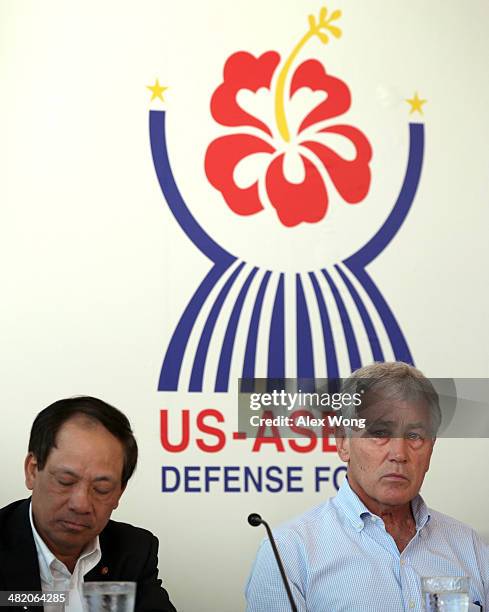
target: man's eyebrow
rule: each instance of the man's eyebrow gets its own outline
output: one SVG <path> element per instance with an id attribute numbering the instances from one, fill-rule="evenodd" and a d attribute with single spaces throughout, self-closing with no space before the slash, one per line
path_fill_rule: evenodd
<path id="1" fill-rule="evenodd" d="M 50 472 L 55 475 L 64 474 L 71 476 L 75 478 L 79 478 L 79 475 L 71 469 L 63 466 L 60 467 L 51 469 Z"/>
<path id="2" fill-rule="evenodd" d="M 383 428 L 396 430 L 399 426 L 399 422 L 392 420 L 386 420 L 380 419 L 367 424 L 366 432 L 372 432 L 373 429 L 381 427 Z M 430 432 L 430 427 L 426 424 L 421 421 L 410 423 L 402 425 L 401 429 L 403 432 L 415 430 L 421 430 L 424 432 Z"/>
<path id="3" fill-rule="evenodd" d="M 61 475 L 61 474 L 70 476 L 79 480 L 80 476 L 71 469 L 63 466 L 57 468 L 55 468 L 50 472 L 54 475 Z M 114 483 L 118 480 L 113 477 L 106 475 L 100 475 L 93 479 L 94 482 L 105 482 Z"/>
<path id="4" fill-rule="evenodd" d="M 100 482 L 102 481 L 111 483 L 115 483 L 116 481 L 116 479 L 110 476 L 102 475 L 95 478 L 94 477 L 94 482 Z"/>
<path id="5" fill-rule="evenodd" d="M 394 421 L 392 421 L 379 419 L 368 423 L 369 428 L 370 427 L 375 426 L 392 426 L 398 424 Z"/>
<path id="6" fill-rule="evenodd" d="M 420 422 L 413 422 L 415 423 L 410 423 L 406 425 L 406 428 L 411 429 L 424 429 L 424 430 L 428 429 L 426 423 Z"/>
<path id="7" fill-rule="evenodd" d="M 390 420 L 379 418 L 381 419 L 374 420 L 368 424 L 374 425 L 396 426 L 400 425 L 399 421 L 394 420 Z M 403 426 L 411 428 L 426 428 L 427 424 L 423 421 L 415 421 L 417 422 L 408 423 Z"/>

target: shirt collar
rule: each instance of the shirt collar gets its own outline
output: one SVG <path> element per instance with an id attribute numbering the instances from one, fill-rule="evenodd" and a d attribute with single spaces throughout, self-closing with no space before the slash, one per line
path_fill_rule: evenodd
<path id="1" fill-rule="evenodd" d="M 29 507 L 29 518 L 33 536 L 36 547 L 39 563 L 41 578 L 42 581 L 51 582 L 51 564 L 56 560 L 61 563 L 47 546 L 46 544 L 39 534 L 34 524 L 32 512 L 32 501 Z M 101 557 L 101 550 L 98 534 L 95 539 L 88 543 L 77 560 L 77 564 L 82 560 L 92 555 L 97 559 L 94 564 L 95 566 Z"/>
<path id="2" fill-rule="evenodd" d="M 416 523 L 416 527 L 417 531 L 418 531 L 424 527 L 430 519 L 431 515 L 427 506 L 424 501 L 422 497 L 418 494 L 411 502 L 411 507 L 414 518 Z"/>
<path id="3" fill-rule="evenodd" d="M 357 532 L 364 528 L 364 516 L 373 516 L 370 511 L 351 488 L 346 476 L 334 500 L 335 504 L 340 508 L 354 526 Z M 419 493 L 411 502 L 411 507 L 415 521 L 417 531 L 423 528 L 430 518 L 429 510 Z"/>

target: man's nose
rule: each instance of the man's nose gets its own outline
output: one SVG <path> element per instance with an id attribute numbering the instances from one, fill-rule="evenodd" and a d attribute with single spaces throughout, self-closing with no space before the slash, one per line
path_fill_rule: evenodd
<path id="1" fill-rule="evenodd" d="M 91 502 L 89 489 L 81 483 L 78 483 L 78 485 L 73 487 L 69 501 L 69 506 L 70 510 L 79 514 L 85 514 L 90 512 L 91 506 Z"/>
<path id="2" fill-rule="evenodd" d="M 407 460 L 407 440 L 403 437 L 392 437 L 389 442 L 389 459 L 396 462 L 405 463 Z"/>

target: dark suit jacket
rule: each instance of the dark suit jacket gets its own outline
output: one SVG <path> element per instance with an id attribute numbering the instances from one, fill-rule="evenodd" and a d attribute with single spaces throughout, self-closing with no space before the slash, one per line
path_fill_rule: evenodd
<path id="1" fill-rule="evenodd" d="M 85 577 L 84 581 L 137 581 L 137 591 L 135 608 L 136 612 L 176 612 L 158 578 L 157 560 L 158 540 L 149 531 L 123 523 L 110 521 L 100 534 L 101 560 Z M 37 553 L 29 519 L 29 499 L 15 502 L 0 510 L 0 590 L 20 590 L 41 591 L 40 577 Z M 32 609 L 39 611 L 39 607 Z"/>

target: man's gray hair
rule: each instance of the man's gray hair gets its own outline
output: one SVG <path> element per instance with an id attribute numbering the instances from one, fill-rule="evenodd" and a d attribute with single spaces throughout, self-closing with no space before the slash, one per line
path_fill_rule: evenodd
<path id="1" fill-rule="evenodd" d="M 430 410 L 432 433 L 435 437 L 441 422 L 441 413 L 438 395 L 430 380 L 418 369 L 413 366 L 403 362 L 379 362 L 357 369 L 342 383 L 342 395 L 359 393 L 367 399 L 366 395 L 368 391 L 380 395 L 384 398 L 398 401 L 425 402 Z M 351 402 L 342 404 L 341 413 L 344 418 L 357 418 L 365 404 L 356 407 Z"/>

